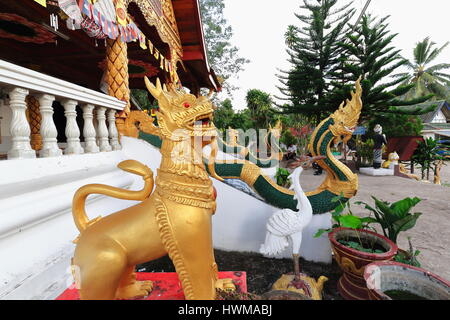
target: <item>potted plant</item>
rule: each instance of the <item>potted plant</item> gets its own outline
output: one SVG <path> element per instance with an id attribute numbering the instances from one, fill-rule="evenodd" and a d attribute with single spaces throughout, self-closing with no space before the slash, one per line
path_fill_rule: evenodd
<path id="1" fill-rule="evenodd" d="M 369 299 L 369 295 L 363 275 L 365 266 L 373 262 L 391 260 L 397 252 L 397 245 L 386 237 L 369 230 L 371 228 L 369 225 L 377 220 L 370 217 L 361 218 L 352 214 L 349 203 L 342 203 L 342 195 L 332 200 L 341 202 L 332 214 L 334 222 L 332 229 L 321 229 L 316 233 L 315 238 L 328 231 L 328 235 L 334 255 L 334 258 L 344 273 L 339 280 L 338 285 L 338 290 L 342 297 L 349 300 L 365 300 Z M 346 206 L 349 212 L 346 214 L 342 214 Z"/>
<path id="2" fill-rule="evenodd" d="M 356 140 L 357 165 L 358 169 L 360 167 L 368 167 L 372 166 L 373 158 L 373 151 L 374 143 L 373 139 L 368 139 L 364 142 L 359 135 Z"/>
<path id="3" fill-rule="evenodd" d="M 364 277 L 366 281 L 370 300 L 450 300 L 450 282 L 426 270 L 398 262 L 391 261 L 376 262 L 369 265 L 365 268 Z"/>
<path id="4" fill-rule="evenodd" d="M 374 215 L 374 217 L 371 223 L 377 223 L 381 228 L 384 236 L 386 237 L 396 244 L 400 232 L 406 231 L 414 227 L 418 218 L 423 214 L 419 212 L 411 213 L 411 209 L 419 203 L 421 199 L 417 197 L 411 198 L 408 197 L 404 199 L 391 203 L 377 199 L 376 197 L 372 196 L 375 206 L 373 207 L 362 201 L 355 202 L 355 204 L 364 205 L 367 210 L 371 211 Z M 410 247 L 409 251 L 399 249 L 395 259 L 400 262 L 409 263 L 416 266 L 421 266 L 416 257 L 421 251 L 414 251 L 410 242 Z"/>

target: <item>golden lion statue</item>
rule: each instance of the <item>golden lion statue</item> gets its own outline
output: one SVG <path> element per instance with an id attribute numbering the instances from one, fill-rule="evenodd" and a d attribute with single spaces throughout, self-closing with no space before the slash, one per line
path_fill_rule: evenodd
<path id="1" fill-rule="evenodd" d="M 154 181 L 152 171 L 146 166 L 134 160 L 123 161 L 119 164 L 119 168 L 143 177 L 145 184 L 141 191 L 132 191 L 96 184 L 84 186 L 77 191 L 73 200 L 73 216 L 80 233 L 72 262 L 72 268 L 81 299 L 123 299 L 146 296 L 152 289 L 152 283 L 148 281 L 136 282 L 135 265 L 153 260 L 168 254 L 174 264 L 184 292 L 186 299 L 215 299 L 216 288 L 233 290 L 234 286 L 231 279 L 218 279 L 218 271 L 213 252 L 211 219 L 216 207 L 214 188 L 202 160 L 202 147 L 214 141 L 216 134 L 216 128 L 212 122 L 213 106 L 207 97 L 197 97 L 172 88 L 168 89 L 157 80 L 156 87 L 145 77 L 146 86 L 150 92 L 159 101 L 158 121 L 162 143 L 161 149 L 162 159 L 156 180 L 156 186 L 153 192 Z M 102 194 L 122 199 L 143 201 L 138 204 L 105 217 L 89 221 L 85 211 L 85 202 L 88 194 Z"/>
<path id="2" fill-rule="evenodd" d="M 399 161 L 399 155 L 395 151 L 391 153 L 390 153 L 388 157 L 388 160 L 384 161 L 382 165 L 382 168 L 384 168 L 388 169 L 395 166 L 399 164 L 398 159 Z"/>

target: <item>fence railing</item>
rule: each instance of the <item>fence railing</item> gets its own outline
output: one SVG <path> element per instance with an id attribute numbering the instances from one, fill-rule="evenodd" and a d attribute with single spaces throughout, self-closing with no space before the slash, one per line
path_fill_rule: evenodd
<path id="1" fill-rule="evenodd" d="M 9 117 L 2 120 L 2 125 L 6 126 L 9 132 L 10 141 L 7 152 L 7 159 L 46 157 L 53 157 L 65 154 L 75 154 L 105 152 L 121 149 L 118 132 L 115 121 L 115 113 L 125 108 L 126 103 L 108 95 L 22 67 L 0 60 L 0 89 L 6 96 L 2 108 L 10 108 Z M 63 151 L 57 142 L 58 132 L 53 118 L 54 110 L 54 101 L 58 101 L 63 107 L 66 121 L 64 133 L 66 138 L 66 144 Z M 77 106 L 81 107 L 84 123 L 81 129 L 77 122 Z M 84 139 L 84 143 L 79 142 L 81 133 Z"/>

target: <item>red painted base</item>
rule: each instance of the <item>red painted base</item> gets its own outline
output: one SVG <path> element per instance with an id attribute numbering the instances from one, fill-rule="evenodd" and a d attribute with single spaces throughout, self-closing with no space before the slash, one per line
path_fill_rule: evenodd
<path id="1" fill-rule="evenodd" d="M 178 277 L 176 273 L 144 273 L 138 272 L 136 277 L 138 281 L 148 280 L 153 281 L 153 291 L 146 297 L 138 300 L 184 300 L 185 298 Z M 219 278 L 232 278 L 238 292 L 247 292 L 246 272 L 230 272 L 219 272 Z M 79 300 L 78 290 L 72 285 L 56 298 L 56 300 Z"/>

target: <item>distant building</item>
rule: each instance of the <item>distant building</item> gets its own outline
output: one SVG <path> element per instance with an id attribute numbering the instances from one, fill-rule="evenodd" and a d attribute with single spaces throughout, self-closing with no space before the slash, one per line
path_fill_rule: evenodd
<path id="1" fill-rule="evenodd" d="M 440 100 L 438 101 L 431 101 L 424 103 L 416 105 L 405 107 L 400 107 L 403 109 L 413 110 L 417 108 L 425 109 L 433 105 L 437 105 L 436 106 L 435 110 L 418 116 L 423 121 L 424 127 L 421 133 L 424 138 L 428 138 L 431 137 L 438 140 L 445 139 L 450 139 L 450 106 L 448 102 L 444 100 Z"/>

